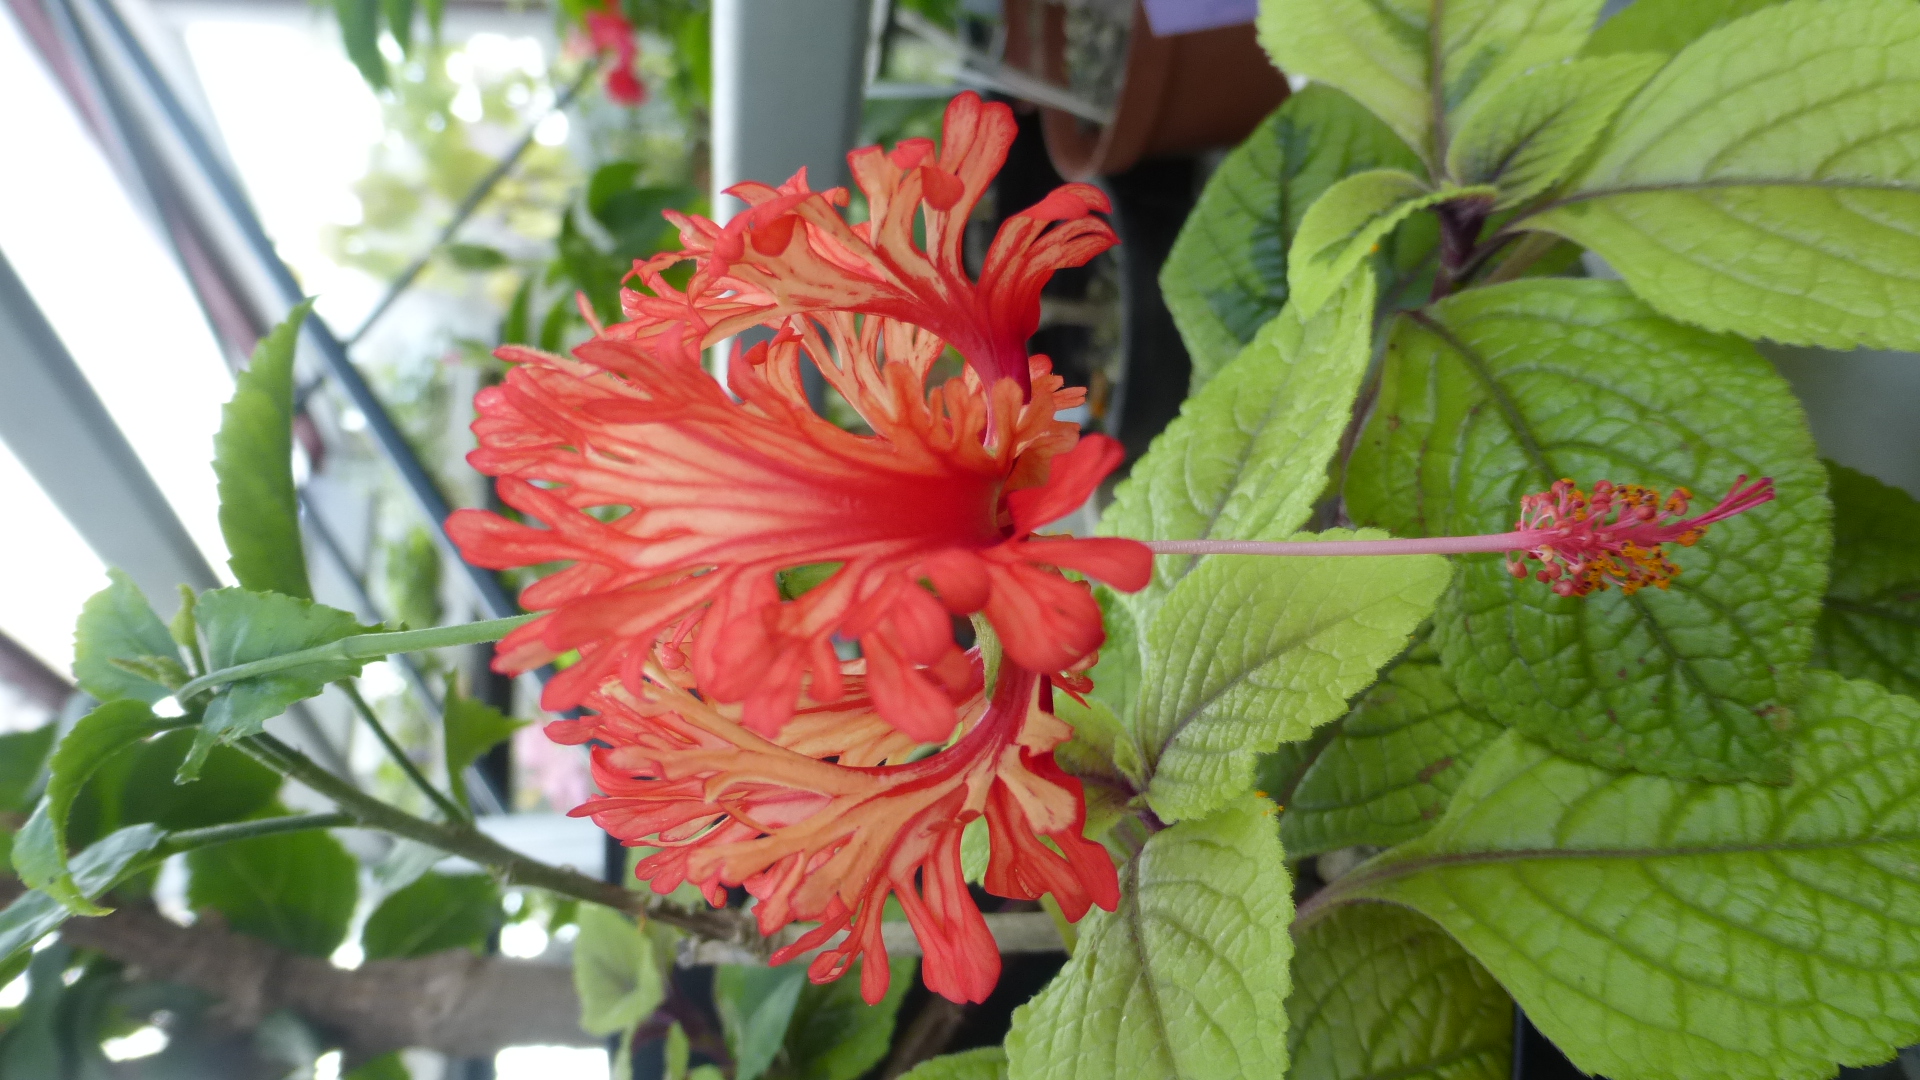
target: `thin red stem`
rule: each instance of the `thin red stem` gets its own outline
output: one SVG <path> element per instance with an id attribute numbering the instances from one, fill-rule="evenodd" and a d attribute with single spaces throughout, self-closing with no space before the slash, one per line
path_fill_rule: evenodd
<path id="1" fill-rule="evenodd" d="M 1346 556 L 1493 553 L 1526 550 L 1550 541 L 1554 532 L 1539 530 L 1521 530 L 1506 533 L 1459 537 L 1415 538 L 1357 541 L 1264 541 L 1152 540 L 1142 542 L 1157 554 L 1223 555 Z"/>

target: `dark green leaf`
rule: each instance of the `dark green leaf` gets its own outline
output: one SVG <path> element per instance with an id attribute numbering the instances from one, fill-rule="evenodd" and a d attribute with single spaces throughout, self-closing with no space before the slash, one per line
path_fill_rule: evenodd
<path id="1" fill-rule="evenodd" d="M 1920 697 L 1920 503 L 1907 493 L 1854 470 L 1828 462 L 1834 517 L 1834 549 L 1827 595 L 1815 635 L 1814 663 L 1852 678 L 1869 678 L 1898 693 Z"/>
<path id="2" fill-rule="evenodd" d="M 1302 317 L 1313 317 L 1369 261 L 1384 239 L 1416 212 L 1454 201 L 1490 207 L 1499 192 L 1490 186 L 1458 187 L 1447 185 L 1431 188 L 1423 178 L 1401 169 L 1375 169 L 1348 176 L 1328 188 L 1302 218 L 1289 255 L 1289 287 L 1292 304 L 1300 306 Z"/>
<path id="3" fill-rule="evenodd" d="M 382 0 L 383 13 L 389 30 L 405 55 L 411 55 L 413 46 L 412 27 L 414 16 L 414 0 Z"/>
<path id="4" fill-rule="evenodd" d="M 526 721 L 508 717 L 485 703 L 449 691 L 444 706 L 444 741 L 447 769 L 455 799 L 463 806 L 467 804 L 468 794 L 464 777 L 465 770 L 492 747 L 512 736 Z"/>
<path id="5" fill-rule="evenodd" d="M 77 894 L 91 900 L 105 893 L 164 839 L 164 833 L 152 824 L 142 824 L 117 831 L 76 854 L 71 863 L 72 881 Z M 73 908 L 38 888 L 20 895 L 0 913 L 0 959 L 31 945 L 55 929 L 75 912 Z"/>
<path id="6" fill-rule="evenodd" d="M 1435 617 L 1435 641 L 1459 692 L 1498 722 L 1524 730 L 1568 755 L 1610 766 L 1716 779 L 1786 778 L 1790 713 L 1822 595 L 1830 536 L 1824 476 L 1792 391 L 1750 345 L 1666 320 L 1616 282 L 1542 279 L 1475 290 L 1436 304 L 1426 325 L 1405 318 L 1391 336 L 1378 399 L 1347 474 L 1347 507 L 1354 519 L 1410 536 L 1487 534 L 1511 530 L 1523 495 L 1544 490 L 1561 477 L 1693 489 L 1702 512 L 1741 475 L 1773 477 L 1779 499 L 1719 525 L 1698 546 L 1670 552 L 1683 571 L 1670 590 L 1562 598 L 1537 581 L 1512 578 L 1499 555 L 1468 556 Z"/>
<path id="7" fill-rule="evenodd" d="M 369 630 L 345 612 L 284 595 L 233 588 L 203 593 L 196 612 L 207 643 L 207 662 L 214 671 L 322 645 Z M 329 660 L 299 668 L 248 678 L 219 688 L 206 708 L 194 749 L 182 765 L 181 778 L 192 779 L 212 745 L 259 733 L 267 720 L 284 712 L 292 703 L 319 694 L 328 682 L 358 676 L 365 660 Z"/>
<path id="8" fill-rule="evenodd" d="M 500 328 L 499 335 L 502 344 L 529 344 L 531 332 L 531 312 L 532 296 L 535 280 L 531 275 L 524 279 L 514 294 Z"/>
<path id="9" fill-rule="evenodd" d="M 421 0 L 421 5 L 425 14 L 431 39 L 436 44 L 440 42 L 445 5 L 446 0 Z"/>
<path id="10" fill-rule="evenodd" d="M 1281 835 L 1290 857 L 1301 858 L 1352 845 L 1390 846 L 1425 832 L 1437 820 L 1483 748 L 1502 733 L 1502 728 L 1459 698 L 1432 647 L 1423 643 L 1382 673 L 1379 681 L 1361 696 L 1295 788 L 1281 821 Z"/>
<path id="11" fill-rule="evenodd" d="M 368 84 L 376 90 L 386 89 L 389 84 L 388 71 L 378 43 L 380 28 L 380 0 L 332 0 L 341 31 L 343 45 L 348 56 Z"/>
<path id="12" fill-rule="evenodd" d="M 26 885 L 45 891 L 81 914 L 98 915 L 108 910 L 91 904 L 71 878 L 66 856 L 68 817 L 76 796 L 98 767 L 120 750 L 180 723 L 158 720 L 143 701 L 121 700 L 101 705 L 78 722 L 58 743 L 49 762 L 50 773 L 46 791 L 28 822 L 17 835 L 11 857 L 16 873 Z"/>
<path id="13" fill-rule="evenodd" d="M 1564 61 L 1525 72 L 1497 90 L 1491 99 L 1463 123 L 1448 150 L 1449 171 L 1460 184 L 1492 183 L 1501 189 L 1496 209 L 1514 208 L 1552 188 L 1572 171 L 1613 117 L 1662 64 L 1658 56 L 1626 55 Z"/>
<path id="14" fill-rule="evenodd" d="M 56 944 L 32 957 L 27 976 L 29 992 L 18 1017 L 0 1040 L 0 1076 L 30 1080 L 61 1078 L 64 1071 L 63 1034 L 60 1030 L 60 1006 L 66 990 L 65 975 L 73 960 L 73 949 L 63 944 Z"/>
<path id="15" fill-rule="evenodd" d="M 775 967 L 734 965 L 719 967 L 714 984 L 715 1003 L 723 1021 L 728 1045 L 735 1060 L 735 1080 L 755 1080 L 766 1072 L 780 1051 L 803 988 L 808 985 L 806 968 L 798 963 Z"/>
<path id="16" fill-rule="evenodd" d="M 268 941 L 290 951 L 314 957 L 328 957 L 346 938 L 358 894 L 358 862 L 327 832 L 311 831 L 258 837 L 192 851 L 186 856 L 191 874 L 187 900 L 195 910 L 216 909 L 234 929 Z"/>
<path id="17" fill-rule="evenodd" d="M 1294 992 L 1288 1000 L 1290 1080 L 1504 1080 L 1511 1075 L 1513 1002 L 1489 973 L 1433 922 L 1398 907 L 1364 903 L 1341 910 L 1297 936 L 1293 967 Z"/>
<path id="18" fill-rule="evenodd" d="M 500 889 L 490 877 L 477 874 L 449 875 L 430 872 L 384 899 L 369 917 L 360 938 L 367 960 L 409 958 L 459 948 L 483 951 L 489 935 L 500 926 L 503 918 Z"/>
<path id="19" fill-rule="evenodd" d="M 838 980 L 822 985 L 804 985 L 792 1013 L 779 1062 L 765 1075 L 779 1080 L 857 1080 L 886 1056 L 893 1034 L 900 1003 L 915 980 L 919 962 L 909 958 L 891 960 L 889 989 L 880 1002 L 869 1007 L 860 996 L 858 965 Z"/>
<path id="20" fill-rule="evenodd" d="M 481 272 L 497 269 L 509 265 L 509 258 L 498 249 L 487 245 L 455 242 L 443 246 L 442 252 L 454 266 L 464 271 Z"/>
<path id="21" fill-rule="evenodd" d="M 30 809 L 29 798 L 34 795 L 41 771 L 53 746 L 57 728 L 55 724 L 49 723 L 33 730 L 0 735 L 0 812 L 22 812 Z"/>
<path id="22" fill-rule="evenodd" d="M 1196 389 L 1231 361 L 1287 303 L 1288 250 L 1305 211 L 1328 187 L 1346 176 L 1375 168 L 1418 169 L 1418 158 L 1383 124 L 1346 95 L 1326 85 L 1311 85 L 1294 95 L 1219 165 L 1187 220 L 1160 276 L 1163 292 L 1192 358 Z M 1385 294 L 1394 294 L 1396 277 L 1430 260 L 1437 234 L 1427 219 L 1416 219 L 1387 239 L 1378 260 Z"/>
<path id="23" fill-rule="evenodd" d="M 295 306 L 286 320 L 259 342 L 248 367 L 237 375 L 235 394 L 223 409 L 221 427 L 215 438 L 214 470 L 218 478 L 220 526 L 230 553 L 229 564 L 242 588 L 260 592 L 273 592 L 304 599 L 312 598 L 299 525 L 298 497 L 292 474 L 294 391 L 294 359 L 301 328 L 313 306 L 310 299 Z"/>
<path id="24" fill-rule="evenodd" d="M 234 748 L 215 746 L 205 761 L 198 782 L 179 784 L 175 778 L 195 739 L 193 731 L 171 731 L 137 747 L 119 793 L 117 824 L 151 822 L 171 831 L 195 829 L 247 819 L 270 808 L 283 783 L 279 775 Z"/>
<path id="25" fill-rule="evenodd" d="M 1436 828 L 1337 879 L 1320 905 L 1364 897 L 1412 907 L 1438 922 L 1491 972 L 1580 1070 L 1618 1080 L 1817 1080 L 1834 1076 L 1835 1066 L 1880 1064 L 1920 1038 L 1920 748 L 1920 704 L 1871 684 L 1817 671 L 1806 678 L 1791 784 L 1714 784 L 1608 771 L 1562 758 L 1510 731 L 1488 749 Z M 1301 923 L 1309 927 L 1329 909 L 1302 907 Z"/>
<path id="26" fill-rule="evenodd" d="M 570 292 L 555 300 L 542 318 L 538 334 L 537 347 L 546 352 L 557 352 L 564 345 L 575 310 L 575 298 Z"/>
<path id="27" fill-rule="evenodd" d="M 80 687 L 100 701 L 130 698 L 151 704 L 172 693 L 166 686 L 123 669 L 113 660 L 137 660 L 144 657 L 168 657 L 178 661 L 178 649 L 168 630 L 130 577 L 118 569 L 109 569 L 110 585 L 86 601 L 76 627 L 74 673 Z"/>

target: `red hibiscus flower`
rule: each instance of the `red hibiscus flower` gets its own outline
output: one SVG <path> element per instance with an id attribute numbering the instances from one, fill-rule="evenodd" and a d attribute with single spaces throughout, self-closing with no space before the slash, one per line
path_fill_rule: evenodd
<path id="1" fill-rule="evenodd" d="M 587 12 L 584 18 L 589 43 L 594 53 L 606 58 L 605 89 L 609 99 L 623 105 L 634 106 L 644 103 L 647 97 L 646 85 L 637 77 L 636 64 L 638 52 L 635 28 L 620 10 L 620 0 L 608 0 L 602 9 Z"/>

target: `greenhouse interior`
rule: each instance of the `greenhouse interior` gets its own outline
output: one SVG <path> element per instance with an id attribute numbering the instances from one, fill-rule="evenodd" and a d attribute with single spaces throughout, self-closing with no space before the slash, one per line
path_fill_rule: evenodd
<path id="1" fill-rule="evenodd" d="M 0 555 L 22 572 L 0 595 L 0 1080 L 1920 1080 L 1920 0 L 5 0 L 0 30 L 0 402 Z"/>

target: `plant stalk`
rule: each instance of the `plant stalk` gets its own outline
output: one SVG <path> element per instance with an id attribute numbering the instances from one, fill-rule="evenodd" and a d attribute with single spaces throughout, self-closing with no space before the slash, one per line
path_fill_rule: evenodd
<path id="1" fill-rule="evenodd" d="M 534 614 L 420 630 L 354 635 L 319 646 L 217 670 L 192 680 L 177 690 L 176 699 L 184 701 L 220 685 L 327 661 L 373 660 L 394 654 L 496 641 L 514 629 L 538 617 Z"/>
<path id="2" fill-rule="evenodd" d="M 747 913 L 732 910 L 684 911 L 645 894 L 532 859 L 502 845 L 465 822 L 435 823 L 408 813 L 364 793 L 273 736 L 262 734 L 239 740 L 239 747 L 270 767 L 326 796 L 358 824 L 412 839 L 493 869 L 505 882 L 536 887 L 670 925 L 711 940 L 733 943 L 750 950 L 761 950 L 761 939 Z"/>
<path id="3" fill-rule="evenodd" d="M 1552 540 L 1554 533 L 1540 530 L 1520 530 L 1506 533 L 1462 537 L 1402 538 L 1359 541 L 1258 541 L 1164 540 L 1144 541 L 1145 546 L 1157 554 L 1306 556 L 1388 556 L 1392 555 L 1498 553 L 1530 549 Z"/>
<path id="4" fill-rule="evenodd" d="M 260 837 L 349 826 L 357 824 L 353 816 L 340 812 L 271 817 L 170 833 L 156 852 L 156 860 L 196 849 Z"/>
<path id="5" fill-rule="evenodd" d="M 419 769 L 384 726 L 350 678 L 335 683 L 348 697 L 356 710 L 389 755 L 416 788 L 422 792 L 448 821 L 465 821 L 469 817 L 459 806 L 437 789 Z"/>

